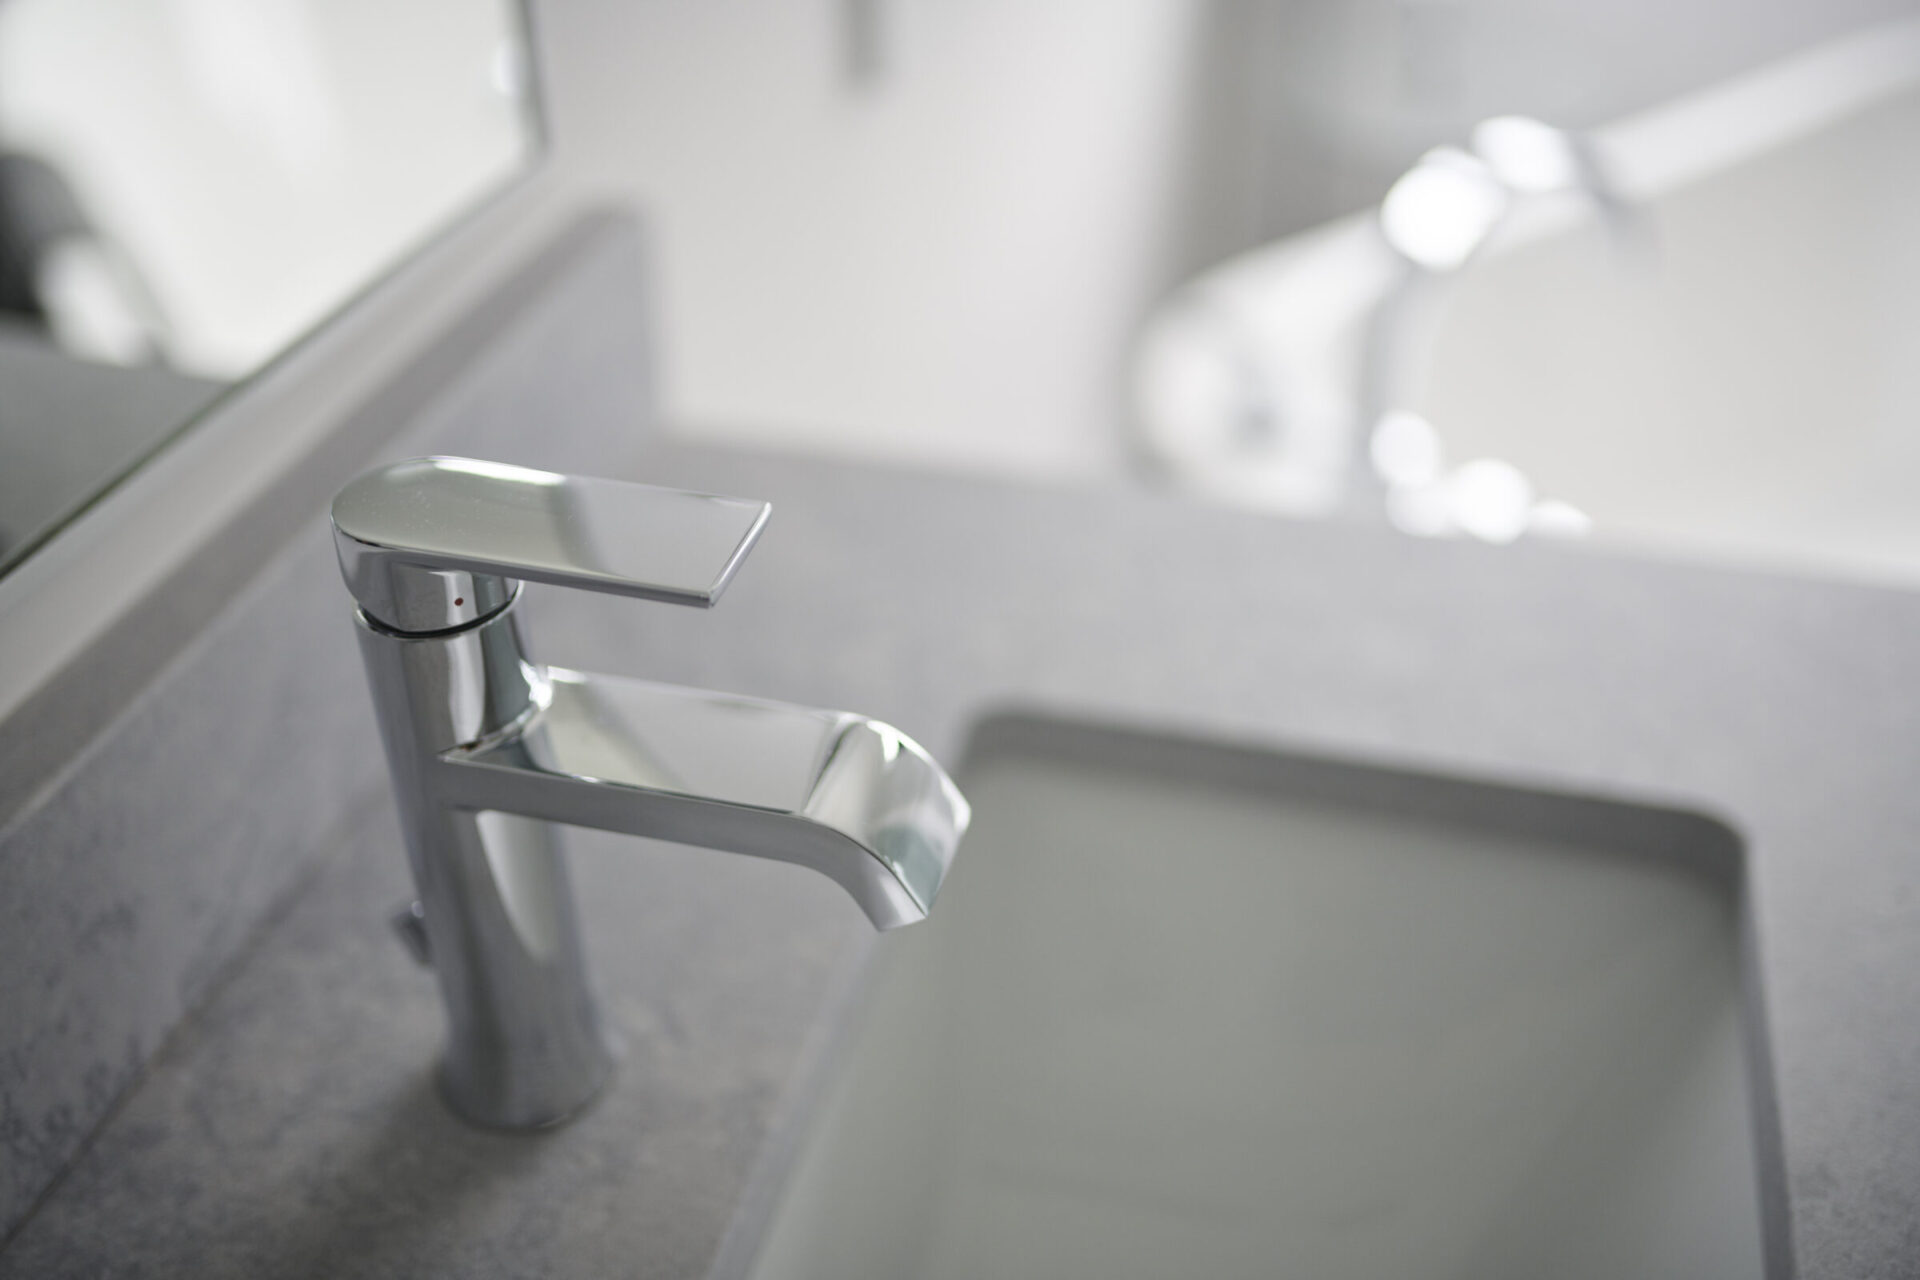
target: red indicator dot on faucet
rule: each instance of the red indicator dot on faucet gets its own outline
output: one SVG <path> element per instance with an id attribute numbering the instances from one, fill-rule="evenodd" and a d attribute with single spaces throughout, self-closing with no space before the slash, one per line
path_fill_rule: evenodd
<path id="1" fill-rule="evenodd" d="M 463 597 L 456 597 L 453 603 L 456 608 L 464 604 Z"/>

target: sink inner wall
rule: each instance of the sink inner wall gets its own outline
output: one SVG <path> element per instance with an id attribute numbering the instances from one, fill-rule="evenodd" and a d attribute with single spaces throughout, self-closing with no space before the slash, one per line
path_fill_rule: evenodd
<path id="1" fill-rule="evenodd" d="M 1682 815 L 1177 744 L 1102 752 L 1095 734 L 1065 753 L 1043 732 L 984 735 L 962 778 L 976 822 L 930 922 L 888 936 L 759 1255 L 757 1276 L 1188 1276 L 1731 1277 L 1763 1274 L 1754 1116 L 1745 1052 L 1738 882 L 1724 829 Z"/>

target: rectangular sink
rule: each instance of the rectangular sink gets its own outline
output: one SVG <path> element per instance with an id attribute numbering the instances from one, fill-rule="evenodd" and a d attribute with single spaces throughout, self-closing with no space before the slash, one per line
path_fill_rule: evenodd
<path id="1" fill-rule="evenodd" d="M 1757 1277 L 1765 1274 L 1760 1159 L 1772 1121 L 1750 1052 L 1757 1006 L 1743 966 L 1742 848 L 1724 825 L 1683 813 L 1013 717 L 982 727 L 962 776 L 976 822 L 931 920 L 885 937 L 801 1135 L 754 1261 L 755 1277 L 1623 1277 Z"/>

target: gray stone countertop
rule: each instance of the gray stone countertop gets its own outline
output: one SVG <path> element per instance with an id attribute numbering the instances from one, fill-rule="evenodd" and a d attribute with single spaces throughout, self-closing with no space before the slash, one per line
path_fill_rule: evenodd
<path id="1" fill-rule="evenodd" d="M 719 609 L 709 614 L 543 591 L 522 604 L 546 660 L 861 711 L 894 721 L 951 764 L 982 715 L 1008 708 L 1703 809 L 1728 821 L 1747 841 L 1796 1272 L 1810 1278 L 1920 1276 L 1920 626 L 1920 595 L 1626 559 L 1588 550 L 1421 543 L 1375 529 L 1293 523 L 1117 492 L 1060 490 L 674 447 L 650 455 L 643 478 L 773 499 L 774 522 Z M 343 796 L 337 849 L 202 1010 L 175 1035 L 81 1160 L 0 1255 L 0 1276 L 699 1276 L 706 1271 L 787 1093 L 869 943 L 861 917 L 828 882 L 790 867 L 581 832 L 575 871 L 599 983 L 627 1050 L 622 1076 L 590 1113 L 562 1131 L 529 1137 L 471 1131 L 442 1113 L 428 1083 L 441 1020 L 433 982 L 391 942 L 383 917 L 409 891 L 395 818 L 385 795 Z M 340 644 L 353 644 L 343 594 Z"/>

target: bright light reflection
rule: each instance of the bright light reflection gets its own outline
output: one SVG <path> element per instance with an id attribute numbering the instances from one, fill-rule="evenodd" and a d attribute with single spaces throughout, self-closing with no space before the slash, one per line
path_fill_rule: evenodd
<path id="1" fill-rule="evenodd" d="M 1370 457 L 1376 472 L 1383 481 L 1394 487 L 1419 487 L 1429 485 L 1438 477 L 1442 463 L 1442 446 L 1438 433 L 1424 417 L 1406 410 L 1394 410 L 1383 413 L 1374 429 L 1369 445 Z"/>
<path id="2" fill-rule="evenodd" d="M 437 469 L 524 484 L 547 486 L 557 486 L 566 482 L 563 475 L 501 463 L 475 459 L 441 457 L 433 460 Z"/>
<path id="3" fill-rule="evenodd" d="M 1498 179 L 1517 192 L 1540 193 L 1571 189 L 1581 185 L 1581 162 L 1572 137 L 1563 131 L 1526 116 L 1500 116 L 1483 121 L 1473 129 L 1471 137 L 1473 151 L 1484 160 Z"/>
<path id="4" fill-rule="evenodd" d="M 1499 459 L 1481 459 L 1463 465 L 1450 475 L 1445 483 L 1448 513 L 1453 524 L 1465 533 L 1491 543 L 1508 543 L 1526 531 L 1533 506 L 1533 487 L 1523 473 L 1510 463 Z"/>
<path id="5" fill-rule="evenodd" d="M 1456 148 L 1445 147 L 1432 150 L 1391 187 L 1380 209 L 1380 227 L 1390 245 L 1413 262 L 1434 271 L 1450 271 L 1462 265 L 1486 239 L 1508 207 L 1510 195 L 1485 162 Z"/>

